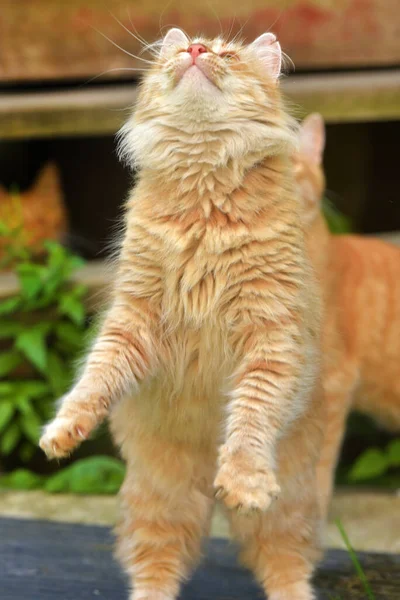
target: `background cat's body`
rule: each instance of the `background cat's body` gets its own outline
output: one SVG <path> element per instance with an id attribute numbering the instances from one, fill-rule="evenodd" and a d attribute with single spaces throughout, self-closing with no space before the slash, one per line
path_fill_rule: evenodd
<path id="1" fill-rule="evenodd" d="M 321 200 L 325 185 L 322 164 L 324 132 L 322 119 L 317 115 L 312 115 L 303 122 L 301 137 L 301 147 L 297 159 L 297 177 L 304 203 L 303 217 L 308 227 L 307 236 L 309 251 L 323 288 L 324 306 L 324 359 L 325 367 L 324 384 L 328 409 L 325 439 L 319 470 L 319 474 L 324 511 L 328 508 L 335 468 L 348 414 L 352 408 L 369 414 L 388 429 L 400 430 L 400 381 L 399 374 L 400 340 L 400 249 L 381 240 L 354 235 L 332 235 L 329 231 L 321 210 Z"/>
<path id="2" fill-rule="evenodd" d="M 68 222 L 61 185 L 59 172 L 55 164 L 49 162 L 40 172 L 31 189 L 23 192 L 17 191 L 7 191 L 0 184 L 0 222 L 5 226 L 8 233 L 2 232 L 0 236 L 0 261 L 8 255 L 6 248 L 10 246 L 17 252 L 18 250 L 27 249 L 34 255 L 39 255 L 44 252 L 44 242 L 48 240 L 56 240 L 60 241 L 67 232 Z"/>

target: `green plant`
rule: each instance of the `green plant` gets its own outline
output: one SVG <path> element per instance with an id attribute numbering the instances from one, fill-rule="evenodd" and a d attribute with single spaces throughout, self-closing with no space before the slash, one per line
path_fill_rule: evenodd
<path id="1" fill-rule="evenodd" d="M 71 283 L 71 274 L 82 265 L 83 261 L 58 244 L 48 242 L 46 246 L 47 254 L 43 262 L 37 262 L 24 252 L 19 252 L 16 272 L 19 282 L 19 293 L 0 302 L 0 415 L 0 455 L 8 455 L 15 450 L 23 462 L 29 461 L 36 447 L 41 426 L 51 415 L 54 399 L 65 393 L 71 381 L 73 364 L 84 346 L 87 332 L 87 315 L 83 300 L 87 289 L 83 286 Z"/>
<path id="2" fill-rule="evenodd" d="M 346 532 L 340 520 L 336 519 L 336 524 L 349 554 L 356 572 L 362 584 L 368 600 L 375 600 L 375 596 L 372 591 L 368 581 L 360 563 L 346 533 Z"/>
<path id="3" fill-rule="evenodd" d="M 346 477 L 350 483 L 361 483 L 365 482 L 372 483 L 378 481 L 383 477 L 388 482 L 391 476 L 397 481 L 398 486 L 400 483 L 400 478 L 397 470 L 400 466 L 400 437 L 388 443 L 386 447 L 382 449 L 377 447 L 371 447 L 364 451 L 356 460 L 351 467 Z"/>
<path id="4" fill-rule="evenodd" d="M 322 210 L 330 231 L 335 234 L 342 234 L 349 233 L 352 229 L 351 220 L 338 210 L 332 202 L 326 197 L 324 197 L 322 203 Z"/>
<path id="5" fill-rule="evenodd" d="M 25 469 L 18 469 L 0 478 L 0 488 L 6 489 L 23 490 L 42 489 L 51 493 L 102 494 L 117 494 L 125 474 L 125 468 L 122 462 L 116 458 L 105 456 L 92 456 L 78 461 L 50 476 L 42 476 Z"/>

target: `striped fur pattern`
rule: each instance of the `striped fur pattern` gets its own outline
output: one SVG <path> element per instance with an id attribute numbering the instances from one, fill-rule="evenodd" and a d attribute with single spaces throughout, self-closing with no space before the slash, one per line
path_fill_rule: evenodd
<path id="1" fill-rule="evenodd" d="M 65 456 L 109 414 L 112 432 L 127 464 L 127 476 L 121 492 L 122 515 L 118 530 L 118 555 L 132 581 L 132 600 L 173 600 L 200 554 L 201 540 L 207 531 L 214 499 L 222 500 L 229 512 L 233 530 L 243 545 L 243 556 L 273 600 L 310 600 L 314 597 L 309 580 L 319 552 L 319 523 L 315 468 L 322 439 L 322 388 L 320 384 L 320 302 L 318 288 L 306 254 L 299 200 L 295 192 L 292 157 L 297 138 L 296 126 L 284 110 L 277 81 L 280 65 L 280 47 L 272 34 L 265 34 L 248 46 L 216 40 L 194 39 L 205 48 L 194 66 L 188 49 L 190 41 L 181 30 L 172 29 L 164 39 L 158 59 L 144 79 L 135 112 L 122 133 L 121 154 L 139 169 L 138 181 L 126 204 L 125 226 L 112 302 L 77 385 L 63 400 L 55 420 L 47 426 L 40 444 L 50 458 Z"/>
<path id="2" fill-rule="evenodd" d="M 310 255 L 322 284 L 325 309 L 325 315 L 323 331 L 324 361 L 324 385 L 327 407 L 327 415 L 325 439 L 318 470 L 323 513 L 327 513 L 331 496 L 334 473 L 349 411 L 355 409 L 370 415 L 380 424 L 390 430 L 400 431 L 400 384 L 398 376 L 400 349 L 400 249 L 381 240 L 353 235 L 331 235 L 321 211 L 321 200 L 325 186 L 322 162 L 325 138 L 324 124 L 321 116 L 313 113 L 304 120 L 300 134 L 300 148 L 296 158 L 296 176 L 300 187 L 304 210 L 303 217 L 307 226 L 307 241 Z"/>

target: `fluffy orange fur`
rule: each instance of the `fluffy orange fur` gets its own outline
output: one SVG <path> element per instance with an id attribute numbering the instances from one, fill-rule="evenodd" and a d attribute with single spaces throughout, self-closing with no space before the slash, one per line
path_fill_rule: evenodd
<path id="1" fill-rule="evenodd" d="M 77 385 L 64 399 L 55 420 L 47 426 L 40 444 L 50 458 L 65 456 L 110 413 L 112 432 L 127 464 L 127 476 L 121 491 L 122 517 L 119 529 L 118 554 L 133 582 L 132 600 L 172 600 L 199 555 L 202 535 L 206 534 L 215 495 L 228 508 L 233 530 L 243 545 L 243 559 L 253 570 L 271 600 L 310 600 L 314 597 L 309 580 L 319 552 L 319 518 L 315 468 L 322 440 L 322 387 L 319 380 L 321 299 L 306 253 L 299 199 L 295 191 L 292 157 L 297 138 L 296 127 L 283 108 L 277 80 L 280 68 L 280 47 L 271 34 L 265 34 L 248 46 L 216 40 L 194 40 L 205 48 L 194 62 L 187 36 L 175 28 L 166 35 L 155 63 L 144 79 L 135 113 L 123 130 L 122 154 L 139 168 L 138 181 L 126 204 L 126 229 L 118 261 L 113 300 Z"/>
<path id="2" fill-rule="evenodd" d="M 357 409 L 372 416 L 385 427 L 394 430 L 400 430 L 400 381 L 398 375 L 398 365 L 400 350 L 400 249 L 381 240 L 353 235 L 331 235 L 321 211 L 321 200 L 325 185 L 322 163 L 325 136 L 323 120 L 317 113 L 304 120 L 300 134 L 300 148 L 296 158 L 296 176 L 300 187 L 304 210 L 303 215 L 308 228 L 307 237 L 309 253 L 317 271 L 322 285 L 325 308 L 325 317 L 323 329 L 324 385 L 327 407 L 325 440 L 318 468 L 323 514 L 327 512 L 332 490 L 334 473 L 348 414 L 351 409 Z"/>
<path id="3" fill-rule="evenodd" d="M 29 248 L 33 254 L 40 254 L 44 249 L 43 243 L 47 240 L 59 240 L 67 231 L 67 218 L 58 170 L 55 164 L 47 163 L 38 175 L 31 189 L 24 192 L 14 194 L 7 191 L 0 184 L 0 221 L 13 231 L 12 237 L 7 235 L 2 235 L 0 241 L 0 259 L 5 255 L 7 246 L 11 243 L 20 245 Z"/>

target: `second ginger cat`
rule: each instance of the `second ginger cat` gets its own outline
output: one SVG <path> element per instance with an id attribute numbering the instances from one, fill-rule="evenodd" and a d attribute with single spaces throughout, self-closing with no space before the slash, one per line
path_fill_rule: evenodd
<path id="1" fill-rule="evenodd" d="M 319 484 L 323 514 L 326 515 L 331 497 L 335 469 L 348 415 L 352 408 L 370 415 L 389 430 L 400 430 L 400 383 L 399 368 L 400 346 L 400 248 L 375 238 L 355 235 L 331 235 L 321 209 L 321 202 L 325 184 L 322 162 L 325 140 L 324 122 L 319 114 L 311 114 L 303 122 L 300 132 L 300 146 L 295 163 L 297 180 L 303 201 L 303 218 L 307 228 L 306 237 L 310 255 L 322 285 L 325 310 L 323 329 L 324 385 L 327 407 L 324 443 L 318 469 Z"/>

